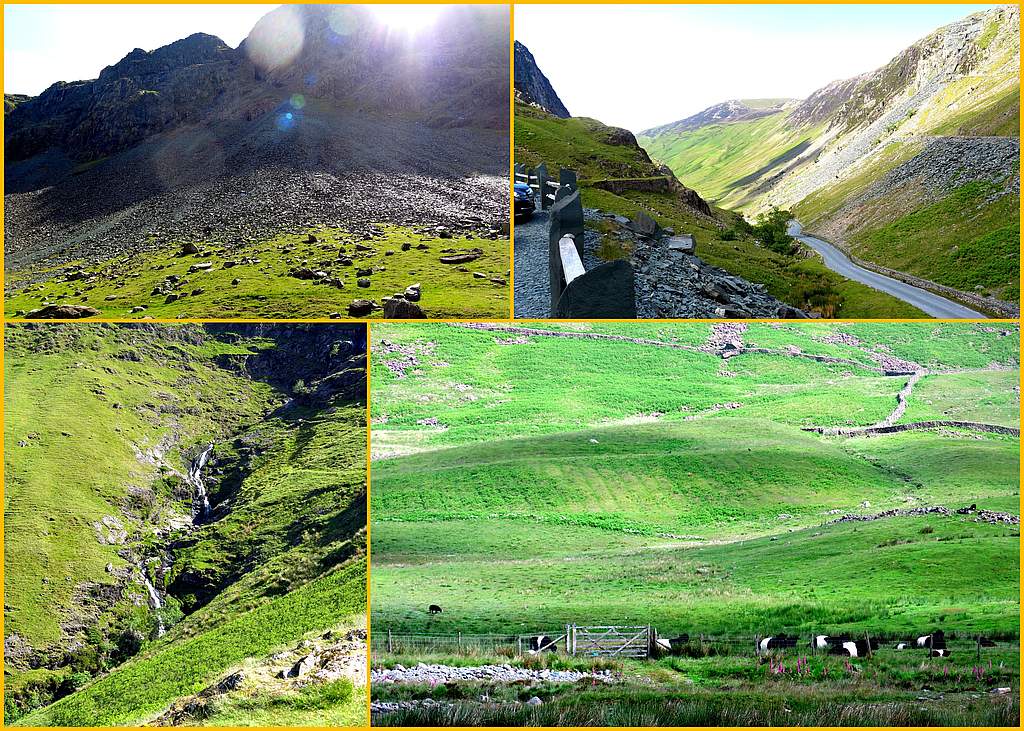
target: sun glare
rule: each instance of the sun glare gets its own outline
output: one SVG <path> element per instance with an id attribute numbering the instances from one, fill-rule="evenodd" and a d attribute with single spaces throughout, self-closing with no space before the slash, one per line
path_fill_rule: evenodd
<path id="1" fill-rule="evenodd" d="M 432 25 L 446 6 L 438 5 L 403 4 L 376 4 L 368 6 L 377 19 L 388 28 L 411 35 Z"/>

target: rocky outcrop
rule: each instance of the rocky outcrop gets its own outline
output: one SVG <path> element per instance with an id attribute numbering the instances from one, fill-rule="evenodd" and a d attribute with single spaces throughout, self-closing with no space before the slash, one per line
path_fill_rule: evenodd
<path id="1" fill-rule="evenodd" d="M 558 117 L 567 118 L 571 116 L 547 78 L 540 70 L 533 55 L 526 46 L 515 40 L 514 47 L 514 83 L 516 97 L 518 101 L 540 108 Z"/>

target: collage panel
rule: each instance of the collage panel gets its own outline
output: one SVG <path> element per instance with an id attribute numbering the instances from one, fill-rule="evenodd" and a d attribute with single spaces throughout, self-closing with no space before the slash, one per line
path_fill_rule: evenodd
<path id="1" fill-rule="evenodd" d="M 754 5 L 737 12 L 733 5 L 639 4 L 561 5 L 516 5 L 514 58 L 515 318 L 939 319 L 1019 318 L 1020 248 L 1019 5 Z M 576 53 L 563 52 L 566 27 L 576 27 L 581 40 Z"/>
<path id="2" fill-rule="evenodd" d="M 28 726 L 367 726 L 366 689 L 367 594 L 366 329 L 365 324 L 7 323 L 4 336 L 4 723 Z"/>
<path id="3" fill-rule="evenodd" d="M 371 332 L 371 625 L 371 717 L 373 726 L 676 726 L 1019 726 L 1019 378 L 1019 326 L 1013 323 L 566 323 L 439 323 L 374 325 Z"/>
<path id="4" fill-rule="evenodd" d="M 5 5 L 5 317 L 19 319 L 230 319 L 507 318 L 510 312 L 509 145 L 510 5 L 211 5 L 200 4 Z"/>

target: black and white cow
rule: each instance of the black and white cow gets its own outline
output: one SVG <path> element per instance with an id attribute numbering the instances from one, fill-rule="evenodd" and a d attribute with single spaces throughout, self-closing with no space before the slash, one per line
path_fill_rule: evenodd
<path id="1" fill-rule="evenodd" d="M 848 635 L 816 635 L 811 643 L 809 643 L 812 648 L 819 650 L 827 650 L 836 646 L 840 646 L 845 642 L 852 641 Z"/>
<path id="2" fill-rule="evenodd" d="M 684 646 L 689 643 L 690 639 L 688 634 L 683 634 L 673 638 L 656 637 L 655 642 L 655 651 L 661 654 L 680 655 Z"/>
<path id="3" fill-rule="evenodd" d="M 931 657 L 947 657 L 947 658 L 951 656 L 951 651 L 947 649 L 943 648 L 941 649 L 933 649 L 929 652 Z"/>
<path id="4" fill-rule="evenodd" d="M 865 639 L 857 639 L 843 642 L 830 647 L 829 654 L 846 656 L 854 658 L 865 657 L 869 655 L 871 651 L 878 649 L 878 640 L 873 640 L 869 641 Z"/>
<path id="5" fill-rule="evenodd" d="M 779 649 L 796 647 L 798 639 L 796 636 L 789 636 L 783 633 L 778 635 L 765 637 L 759 642 L 759 651 L 764 652 L 773 649 Z"/>
<path id="6" fill-rule="evenodd" d="M 902 642 L 897 644 L 896 644 L 894 649 L 899 650 L 904 650 L 909 648 L 910 647 L 910 643 Z"/>
<path id="7" fill-rule="evenodd" d="M 551 637 L 543 635 L 530 638 L 530 650 L 534 653 L 542 651 L 555 652 L 557 651 L 557 644 Z"/>
<path id="8" fill-rule="evenodd" d="M 921 636 L 916 639 L 916 647 L 928 649 L 946 649 L 946 643 L 944 633 L 941 629 L 929 635 Z"/>
<path id="9" fill-rule="evenodd" d="M 439 605 L 431 604 L 428 608 L 428 612 L 431 614 L 437 614 L 442 613 L 442 609 Z"/>

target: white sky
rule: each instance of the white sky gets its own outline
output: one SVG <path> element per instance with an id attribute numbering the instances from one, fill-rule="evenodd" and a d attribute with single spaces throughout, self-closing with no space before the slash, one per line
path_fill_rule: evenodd
<path id="1" fill-rule="evenodd" d="M 515 37 L 529 48 L 571 115 L 591 117 L 636 131 L 687 117 L 714 104 L 734 98 L 804 97 L 830 82 L 873 70 L 934 29 L 992 5 L 520 5 L 514 6 Z"/>
<path id="2" fill-rule="evenodd" d="M 261 17 L 277 5 L 156 4 L 66 5 L 9 5 L 4 5 L 4 92 L 36 95 L 56 81 L 70 81 L 96 78 L 102 69 L 117 62 L 135 48 L 152 50 L 201 31 L 217 36 L 233 47 L 237 47 Z"/>

